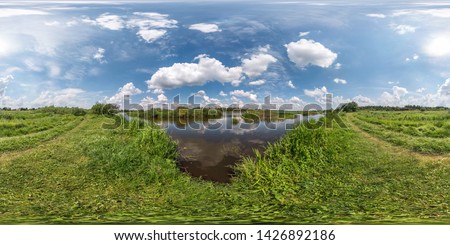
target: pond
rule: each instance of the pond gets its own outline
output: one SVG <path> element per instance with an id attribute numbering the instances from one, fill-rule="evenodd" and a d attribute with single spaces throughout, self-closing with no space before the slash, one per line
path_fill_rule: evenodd
<path id="1" fill-rule="evenodd" d="M 309 118 L 299 115 L 294 119 L 290 119 L 274 121 L 262 121 L 255 123 L 247 123 L 240 118 L 240 114 L 234 113 L 225 113 L 220 119 L 209 120 L 208 122 L 187 121 L 183 122 L 167 122 L 159 123 L 161 127 L 165 128 L 170 136 L 178 142 L 180 157 L 178 162 L 181 170 L 187 172 L 192 176 L 211 181 L 226 183 L 230 182 L 233 172 L 233 166 L 239 162 L 245 156 L 255 156 L 254 150 L 262 152 L 269 143 L 277 141 L 281 137 L 296 124 Z M 318 119 L 322 115 L 316 115 L 308 117 Z"/>

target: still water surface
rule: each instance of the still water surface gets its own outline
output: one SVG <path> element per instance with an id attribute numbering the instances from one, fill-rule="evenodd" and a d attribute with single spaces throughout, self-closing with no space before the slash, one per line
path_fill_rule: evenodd
<path id="1" fill-rule="evenodd" d="M 222 118 L 203 122 L 188 121 L 183 123 L 167 122 L 161 123 L 161 126 L 166 129 L 169 135 L 178 142 L 180 156 L 179 163 L 181 170 L 186 172 L 193 176 L 206 180 L 225 183 L 229 182 L 233 174 L 232 167 L 240 161 L 243 156 L 254 156 L 254 150 L 262 152 L 269 142 L 274 142 L 284 135 L 287 131 L 293 128 L 296 123 L 309 119 L 298 114 L 296 119 L 290 119 L 270 122 L 266 121 L 262 121 L 258 123 L 247 123 L 240 119 L 240 115 L 235 113 L 225 113 Z M 239 120 L 239 124 L 233 124 L 233 117 Z M 316 119 L 321 115 L 316 115 L 308 117 Z"/>

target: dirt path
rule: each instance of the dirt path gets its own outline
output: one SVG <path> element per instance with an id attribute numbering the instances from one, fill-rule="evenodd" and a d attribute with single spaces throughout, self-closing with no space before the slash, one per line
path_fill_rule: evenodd
<path id="1" fill-rule="evenodd" d="M 450 163 L 450 154 L 434 155 L 423 154 L 416 152 L 410 150 L 399 146 L 394 145 L 379 138 L 370 134 L 363 130 L 353 123 L 354 117 L 351 113 L 346 114 L 348 124 L 352 129 L 361 134 L 365 139 L 369 140 L 378 146 L 388 151 L 398 154 L 412 156 L 422 162 L 445 162 Z"/>

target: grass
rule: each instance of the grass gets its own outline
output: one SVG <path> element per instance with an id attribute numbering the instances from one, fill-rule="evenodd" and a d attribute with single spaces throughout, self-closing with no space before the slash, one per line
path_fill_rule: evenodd
<path id="1" fill-rule="evenodd" d="M 364 111 L 352 116 L 352 121 L 363 130 L 382 139 L 399 146 L 407 148 L 417 152 L 432 154 L 441 154 L 450 153 L 450 114 L 446 111 L 420 112 L 415 111 L 401 112 L 366 112 Z"/>
<path id="2" fill-rule="evenodd" d="M 0 158 L 0 223 L 186 223 L 231 223 L 235 224 L 258 223 L 332 224 L 349 223 L 450 223 L 449 193 L 450 166 L 448 158 L 426 162 L 404 152 L 394 152 L 353 129 L 327 129 L 309 130 L 303 126 L 299 126 L 277 142 L 268 146 L 265 152 L 253 158 L 245 158 L 237 168 L 238 174 L 229 185 L 206 182 L 194 179 L 179 171 L 176 165 L 176 145 L 164 132 L 150 125 L 139 131 L 136 123 L 131 123 L 130 130 L 102 130 L 101 125 L 109 119 L 103 117 L 88 115 L 72 130 L 42 144 L 35 144 L 33 148 L 14 156 Z M 352 114 L 344 120 L 353 121 Z"/>

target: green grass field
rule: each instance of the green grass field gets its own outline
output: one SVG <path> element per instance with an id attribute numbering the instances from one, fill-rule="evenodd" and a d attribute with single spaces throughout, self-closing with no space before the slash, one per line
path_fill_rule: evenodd
<path id="1" fill-rule="evenodd" d="M 49 114 L 44 116 L 34 112 L 0 112 L 0 127 L 5 134 L 0 137 L 0 223 L 10 224 L 23 223 L 191 223 L 230 223 L 235 224 L 258 223 L 332 224 L 351 223 L 365 224 L 380 223 L 450 223 L 450 162 L 448 147 L 448 112 L 362 112 L 343 115 L 348 129 L 337 128 L 312 130 L 299 126 L 254 158 L 245 158 L 237 168 L 237 175 L 230 184 L 219 184 L 197 180 L 179 171 L 176 165 L 177 152 L 176 145 L 164 131 L 150 126 L 138 131 L 136 125 L 131 125 L 130 130 L 117 129 L 113 130 L 102 129 L 102 123 L 110 123 L 111 119 L 93 115 L 76 116 L 64 114 Z M 45 123 L 47 128 L 38 129 L 41 121 Z M 24 123 L 17 128 L 10 125 Z M 416 133 L 407 128 L 415 128 Z"/>

